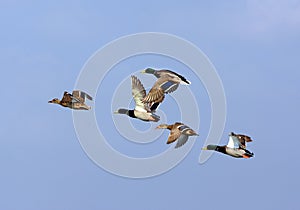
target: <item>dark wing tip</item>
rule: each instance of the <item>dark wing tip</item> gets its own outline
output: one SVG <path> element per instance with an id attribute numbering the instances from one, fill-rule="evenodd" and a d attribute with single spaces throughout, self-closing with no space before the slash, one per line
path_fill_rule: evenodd
<path id="1" fill-rule="evenodd" d="M 166 71 L 170 71 L 168 72 L 172 73 L 177 76 L 183 81 L 188 84 L 191 84 L 191 82 L 189 81 L 183 76 L 173 71 L 169 70 Z"/>

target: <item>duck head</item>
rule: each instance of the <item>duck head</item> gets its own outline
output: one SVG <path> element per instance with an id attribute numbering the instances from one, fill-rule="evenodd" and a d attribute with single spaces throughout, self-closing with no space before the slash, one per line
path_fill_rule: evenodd
<path id="1" fill-rule="evenodd" d="M 207 146 L 202 148 L 202 150 L 217 150 L 218 146 L 216 145 L 207 145 Z"/>
<path id="2" fill-rule="evenodd" d="M 50 103 L 60 104 L 60 100 L 57 98 L 55 98 L 47 102 Z"/>
<path id="3" fill-rule="evenodd" d="M 114 110 L 114 114 L 127 114 L 127 116 L 129 111 L 130 110 L 126 109 L 120 108 L 122 109 L 119 109 L 115 111 Z"/>
<path id="4" fill-rule="evenodd" d="M 154 74 L 156 70 L 155 70 L 152 68 L 147 68 L 141 71 L 141 73 L 143 73 Z"/>
<path id="5" fill-rule="evenodd" d="M 162 124 L 158 126 L 157 125 L 156 129 L 168 129 L 169 125 L 165 124 Z"/>

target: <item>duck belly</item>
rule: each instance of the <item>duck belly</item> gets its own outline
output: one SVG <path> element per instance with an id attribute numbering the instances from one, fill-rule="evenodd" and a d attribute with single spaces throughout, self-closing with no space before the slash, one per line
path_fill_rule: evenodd
<path id="1" fill-rule="evenodd" d="M 91 108 L 92 107 L 85 105 L 87 104 L 77 103 L 73 103 L 72 105 L 72 109 L 79 110 L 90 110 Z"/>
<path id="2" fill-rule="evenodd" d="M 245 151 L 239 149 L 231 148 L 226 148 L 226 153 L 231 156 L 234 157 L 239 158 L 243 158 L 243 156 L 245 153 Z"/>

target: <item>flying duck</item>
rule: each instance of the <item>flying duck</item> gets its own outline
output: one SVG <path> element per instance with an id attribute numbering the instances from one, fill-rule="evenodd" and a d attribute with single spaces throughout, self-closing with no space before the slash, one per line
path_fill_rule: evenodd
<path id="1" fill-rule="evenodd" d="M 170 130 L 170 134 L 167 141 L 167 144 L 174 143 L 172 142 L 177 141 L 175 148 L 178 148 L 185 144 L 187 141 L 189 136 L 198 136 L 198 134 L 192 129 L 188 126 L 180 122 L 176 122 L 176 123 L 170 125 L 164 124 L 162 124 L 156 127 L 156 129 L 168 129 Z"/>
<path id="2" fill-rule="evenodd" d="M 213 145 L 209 145 L 201 149 L 206 150 L 214 150 L 231 156 L 237 158 L 250 158 L 254 156 L 254 153 L 251 152 L 246 149 L 246 142 L 252 142 L 252 141 L 251 137 L 244 135 L 240 134 L 236 134 L 232 132 L 229 135 L 229 139 L 228 144 L 223 146 Z"/>
<path id="3" fill-rule="evenodd" d="M 87 99 L 92 100 L 92 97 L 86 93 L 82 91 L 78 90 L 74 90 L 71 94 L 66 91 L 65 91 L 61 100 L 60 100 L 57 98 L 51 99 L 53 100 L 48 101 L 48 103 L 52 103 L 62 105 L 60 106 L 66 107 L 77 110 L 87 110 L 91 109 L 91 107 L 86 105 L 85 102 L 86 97 Z"/>
<path id="4" fill-rule="evenodd" d="M 154 113 L 158 107 L 159 103 L 153 103 L 151 104 L 147 103 L 143 103 L 142 100 L 146 95 L 146 92 L 144 87 L 140 80 L 135 76 L 131 76 L 132 90 L 132 95 L 134 99 L 135 103 L 135 108 L 132 110 L 121 108 L 114 112 L 116 114 L 125 114 L 129 116 L 130 117 L 139 119 L 143 121 L 152 121 L 156 122 L 160 120 L 160 117 Z"/>
<path id="5" fill-rule="evenodd" d="M 163 101 L 165 92 L 167 94 L 173 92 L 178 88 L 179 84 L 188 85 L 192 83 L 189 81 L 181 75 L 177 73 L 170 70 L 155 70 L 151 68 L 144 69 L 146 70 L 141 71 L 141 73 L 145 73 L 152 74 L 158 78 L 149 92 L 147 96 L 144 97 L 142 101 L 145 103 L 156 103 L 156 102 L 160 103 Z"/>

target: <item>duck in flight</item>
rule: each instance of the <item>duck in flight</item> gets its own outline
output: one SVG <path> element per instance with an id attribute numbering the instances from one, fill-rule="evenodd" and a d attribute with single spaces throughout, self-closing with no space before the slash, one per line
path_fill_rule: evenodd
<path id="1" fill-rule="evenodd" d="M 167 141 L 167 144 L 173 143 L 173 142 L 177 141 L 175 148 L 178 148 L 185 144 L 187 141 L 189 136 L 198 136 L 198 134 L 192 129 L 188 126 L 180 122 L 176 122 L 176 123 L 170 125 L 164 124 L 162 124 L 156 127 L 156 129 L 168 129 L 170 130 L 170 134 Z"/>
<path id="2" fill-rule="evenodd" d="M 164 95 L 173 92 L 178 88 L 179 84 L 188 85 L 192 83 L 186 79 L 186 78 L 179 74 L 170 70 L 164 70 L 166 69 L 161 70 L 157 70 L 150 68 L 148 68 L 142 71 L 141 72 L 141 73 L 145 73 L 152 74 L 156 77 L 158 78 L 149 92 L 143 99 L 142 101 L 145 103 L 157 103 L 155 102 L 161 103 L 164 99 Z"/>
<path id="3" fill-rule="evenodd" d="M 160 120 L 159 116 L 155 114 L 155 112 L 159 104 L 160 103 L 143 103 L 142 100 L 146 95 L 146 92 L 144 87 L 140 80 L 135 76 L 131 76 L 132 91 L 132 95 L 135 102 L 135 108 L 131 110 L 125 109 L 126 108 L 121 108 L 114 112 L 116 114 L 125 114 L 129 116 L 129 117 L 136 118 L 143 121 L 152 121 L 156 122 Z"/>
<path id="4" fill-rule="evenodd" d="M 228 144 L 223 146 L 213 145 L 209 145 L 201 149 L 206 150 L 214 150 L 236 158 L 250 158 L 254 156 L 254 153 L 251 152 L 246 149 L 246 142 L 252 142 L 252 141 L 251 137 L 244 135 L 240 134 L 236 134 L 232 132 L 229 135 L 229 139 Z"/>
<path id="5" fill-rule="evenodd" d="M 60 106 L 66 107 L 77 110 L 89 110 L 92 108 L 84 103 L 86 98 L 90 100 L 92 100 L 92 97 L 86 93 L 82 91 L 78 90 L 74 90 L 71 94 L 66 91 L 65 91 L 61 100 L 60 100 L 57 98 L 51 99 L 53 100 L 48 101 L 48 103 L 52 103 L 62 105 Z"/>

